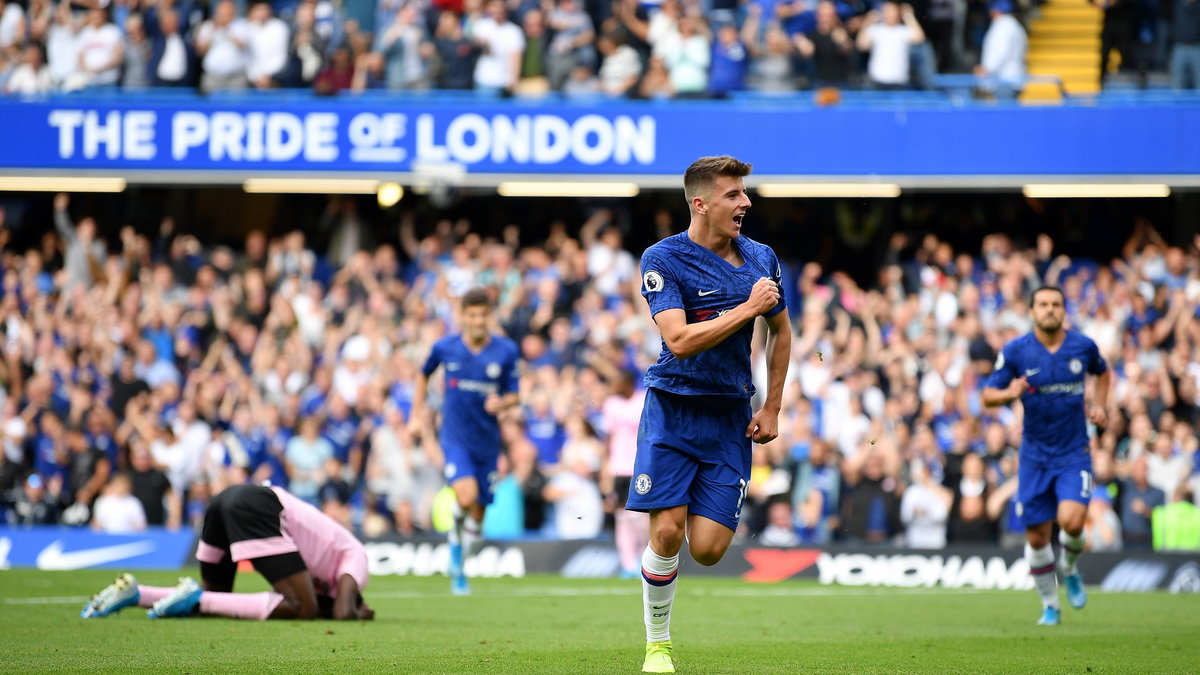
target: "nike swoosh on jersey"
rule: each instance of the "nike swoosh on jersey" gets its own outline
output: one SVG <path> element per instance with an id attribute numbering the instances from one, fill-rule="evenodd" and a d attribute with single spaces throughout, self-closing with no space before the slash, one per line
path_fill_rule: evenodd
<path id="1" fill-rule="evenodd" d="M 1025 377 L 1031 377 L 1041 372 L 1039 367 L 1035 369 L 1029 369 L 1025 370 Z"/>
<path id="2" fill-rule="evenodd" d="M 700 297 L 704 297 L 712 294 L 717 292 L 720 289 L 712 289 L 714 290 L 705 291 L 701 290 L 697 292 Z"/>

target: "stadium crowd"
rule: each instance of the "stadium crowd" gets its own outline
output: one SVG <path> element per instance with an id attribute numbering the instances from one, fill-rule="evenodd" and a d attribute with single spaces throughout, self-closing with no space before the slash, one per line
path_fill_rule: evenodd
<path id="1" fill-rule="evenodd" d="M 298 229 L 274 237 L 252 230 L 238 251 L 177 231 L 169 215 L 149 237 L 125 225 L 111 239 L 63 193 L 53 200 L 55 229 L 26 251 L 11 248 L 11 229 L 0 229 L 0 322 L 4 335 L 0 373 L 0 520 L 16 526 L 60 522 L 114 532 L 195 525 L 210 498 L 231 483 L 270 481 L 315 504 L 363 536 L 431 532 L 436 495 L 443 486 L 435 421 L 441 380 L 433 387 L 429 418 L 409 424 L 414 378 L 433 341 L 456 328 L 456 298 L 477 286 L 494 294 L 498 326 L 522 349 L 521 406 L 501 418 L 505 446 L 484 531 L 489 538 L 599 537 L 618 510 L 613 479 L 631 472 L 629 433 L 616 432 L 629 405 L 641 410 L 633 384 L 660 353 L 660 339 L 640 294 L 639 266 L 611 212 L 600 208 L 577 228 L 555 223 L 545 241 L 524 241 L 515 225 L 484 239 L 465 222 L 417 223 L 410 213 L 368 250 L 356 219 L 338 221 L 327 249 L 317 252 Z M 987 235 L 979 251 L 958 250 L 935 236 L 892 235 L 876 281 L 864 289 L 848 274 L 812 262 L 787 264 L 788 300 L 796 337 L 777 441 L 757 447 L 741 536 L 776 545 L 846 542 L 938 548 L 949 542 L 1016 544 L 1021 539 L 1012 506 L 1021 427 L 1020 409 L 981 407 L 980 392 L 1001 344 L 1031 328 L 1026 296 L 1045 282 L 1063 287 L 1070 325 L 1094 338 L 1115 374 L 1109 428 L 1094 430 L 1095 495 L 1089 508 L 1089 545 L 1095 550 L 1151 546 L 1155 507 L 1200 504 L 1197 424 L 1200 419 L 1200 240 L 1167 243 L 1143 220 L 1116 259 L 1102 264 L 1058 254 L 1045 234 L 1027 247 L 1005 234 Z"/>
<path id="2" fill-rule="evenodd" d="M 993 78 L 992 86 L 1019 89 L 1025 77 L 1026 23 L 1039 10 L 1030 0 L 916 0 L 911 4 L 874 0 L 592 0 L 58 0 L 0 0 L 0 93 L 33 94 L 55 91 L 189 87 L 203 91 L 308 87 L 321 94 L 369 90 L 471 89 L 522 95 L 561 94 L 641 98 L 723 96 L 739 90 L 778 92 L 810 87 L 931 88 L 935 73 L 972 73 Z M 1189 0 L 1093 2 L 1104 9 L 1102 40 L 1105 68 L 1110 50 L 1119 51 L 1124 70 L 1171 70 L 1172 87 L 1200 86 L 1200 6 Z"/>

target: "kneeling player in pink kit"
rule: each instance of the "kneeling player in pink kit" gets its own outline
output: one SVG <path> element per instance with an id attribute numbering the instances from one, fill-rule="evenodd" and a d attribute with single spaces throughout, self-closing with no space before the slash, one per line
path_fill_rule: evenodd
<path id="1" fill-rule="evenodd" d="M 344 620 L 371 620 L 375 613 L 363 600 L 360 594 L 368 582 L 367 559 L 363 545 L 336 521 L 278 487 L 234 485 L 219 493 L 208 506 L 197 552 L 203 586 L 187 576 L 174 588 L 138 585 L 133 575 L 125 574 L 94 596 L 81 613 L 82 618 L 102 618 L 134 604 L 148 609 L 149 619 L 205 615 L 257 620 L 329 618 Z M 270 583 L 274 590 L 258 593 L 232 593 L 238 562 L 248 560 Z"/>

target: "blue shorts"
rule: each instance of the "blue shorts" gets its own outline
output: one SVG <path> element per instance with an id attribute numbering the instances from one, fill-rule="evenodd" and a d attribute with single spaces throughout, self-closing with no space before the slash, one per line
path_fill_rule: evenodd
<path id="1" fill-rule="evenodd" d="M 1023 462 L 1019 464 L 1016 512 L 1020 524 L 1025 527 L 1031 527 L 1056 520 L 1058 504 L 1063 501 L 1075 501 L 1087 505 L 1091 497 L 1093 486 L 1090 457 L 1083 457 L 1081 461 L 1058 468 L 1047 468 Z"/>
<path id="2" fill-rule="evenodd" d="M 689 513 L 703 516 L 736 531 L 750 478 L 752 442 L 745 434 L 752 415 L 748 399 L 676 395 L 651 388 L 647 392 L 638 434 L 638 443 L 631 487 L 626 508 L 633 511 L 645 511 L 687 505 Z"/>
<path id="3" fill-rule="evenodd" d="M 493 500 L 493 492 L 494 484 L 498 477 L 497 466 L 498 452 L 487 459 L 482 459 L 476 454 L 462 448 L 447 444 L 443 447 L 444 461 L 444 475 L 448 483 L 452 485 L 459 480 L 466 478 L 474 478 L 478 486 L 478 503 L 484 506 L 491 504 Z"/>

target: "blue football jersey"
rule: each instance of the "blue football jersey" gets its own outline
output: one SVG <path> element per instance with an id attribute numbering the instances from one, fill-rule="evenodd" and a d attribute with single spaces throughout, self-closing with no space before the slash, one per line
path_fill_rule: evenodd
<path id="1" fill-rule="evenodd" d="M 427 377 L 440 366 L 444 367 L 445 394 L 442 412 L 442 422 L 439 438 L 443 447 L 454 447 L 468 450 L 472 455 L 486 458 L 499 452 L 501 440 L 498 422 L 495 416 L 485 411 L 483 403 L 489 394 L 503 395 L 518 390 L 518 371 L 519 349 L 515 342 L 503 336 L 492 335 L 486 346 L 477 354 L 468 349 L 461 336 L 456 334 L 440 339 L 434 346 L 422 370 Z"/>
<path id="2" fill-rule="evenodd" d="M 642 293 L 648 304 L 652 316 L 669 309 L 684 309 L 688 324 L 715 319 L 743 302 L 749 297 L 754 283 L 767 276 L 778 284 L 781 280 L 781 268 L 775 253 L 768 247 L 742 235 L 732 240 L 744 259 L 743 266 L 736 267 L 710 250 L 692 241 L 685 231 L 662 240 L 648 248 L 642 256 L 641 267 L 643 278 Z M 644 386 L 682 395 L 708 395 L 749 398 L 756 392 L 751 377 L 750 353 L 754 322 L 748 322 L 741 329 L 713 348 L 683 360 L 677 359 L 663 341 L 658 361 L 647 370 Z M 786 308 L 782 295 L 779 303 L 764 316 L 774 316 Z"/>
<path id="3" fill-rule="evenodd" d="M 1022 465 L 1030 463 L 1045 467 L 1056 467 L 1089 458 L 1084 395 L 1086 374 L 1100 375 L 1108 369 L 1093 340 L 1080 333 L 1068 330 L 1060 348 L 1052 355 L 1032 332 L 1013 340 L 1003 347 L 987 386 L 1001 389 L 1007 387 L 1014 378 L 1025 376 L 1029 385 L 1021 397 L 1024 408 L 1023 437 L 1021 452 Z"/>

